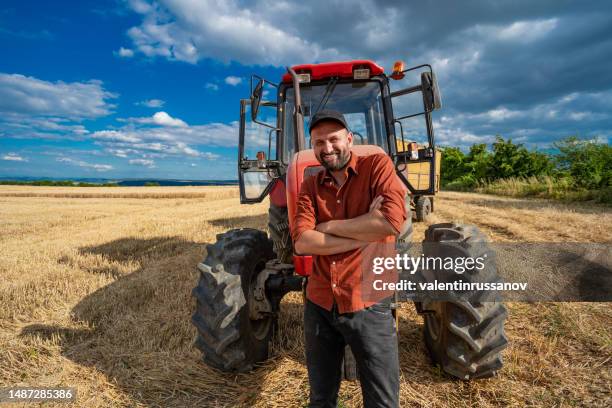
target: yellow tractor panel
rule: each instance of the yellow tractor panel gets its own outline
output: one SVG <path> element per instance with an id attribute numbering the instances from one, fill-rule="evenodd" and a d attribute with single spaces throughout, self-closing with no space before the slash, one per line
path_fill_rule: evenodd
<path id="1" fill-rule="evenodd" d="M 415 189 L 420 190 L 429 189 L 430 185 L 429 186 L 430 163 L 429 161 L 421 162 L 412 162 L 408 161 L 406 168 L 404 171 L 404 175 L 408 181 Z M 435 185 L 434 192 L 439 192 L 440 178 L 441 152 L 436 149 L 435 166 Z"/>

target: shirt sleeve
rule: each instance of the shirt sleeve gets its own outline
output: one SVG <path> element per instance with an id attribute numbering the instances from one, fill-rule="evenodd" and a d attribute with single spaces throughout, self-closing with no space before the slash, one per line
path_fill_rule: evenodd
<path id="1" fill-rule="evenodd" d="M 385 154 L 378 154 L 373 158 L 372 169 L 372 179 L 373 197 L 379 196 L 383 196 L 383 200 L 380 210 L 392 227 L 399 233 L 406 219 L 405 197 L 406 193 L 406 189 L 395 172 L 395 168 L 390 158 Z"/>
<path id="2" fill-rule="evenodd" d="M 316 221 L 315 204 L 313 194 L 313 177 L 307 177 L 302 183 L 296 206 L 296 213 L 291 231 L 293 242 L 297 242 L 303 232 L 310 230 L 314 230 L 316 226 Z"/>

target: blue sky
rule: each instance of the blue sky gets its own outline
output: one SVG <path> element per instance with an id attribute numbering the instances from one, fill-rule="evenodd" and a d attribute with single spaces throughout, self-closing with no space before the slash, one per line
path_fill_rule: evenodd
<path id="1" fill-rule="evenodd" d="M 556 139 L 573 134 L 609 143 L 612 126 L 612 7 L 609 2 L 527 1 L 406 2 L 380 1 L 351 2 L 331 0 L 294 3 L 276 0 L 212 1 L 168 0 L 108 0 L 69 2 L 4 1 L 0 7 L 0 158 L 0 176 L 219 179 L 236 178 L 236 148 L 239 99 L 248 96 L 248 77 L 254 72 L 277 81 L 287 65 L 309 62 L 369 58 L 388 68 L 399 58 L 411 65 L 432 62 L 442 89 L 444 108 L 434 117 L 439 144 L 465 147 L 477 142 L 491 142 L 497 133 L 532 147 L 547 148 Z"/>

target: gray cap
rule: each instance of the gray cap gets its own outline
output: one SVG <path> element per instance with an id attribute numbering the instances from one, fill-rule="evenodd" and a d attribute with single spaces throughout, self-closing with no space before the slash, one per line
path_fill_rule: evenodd
<path id="1" fill-rule="evenodd" d="M 340 124 L 348 130 L 349 128 L 343 115 L 341 112 L 333 110 L 321 110 L 314 115 L 311 120 L 309 126 L 309 133 L 311 133 L 313 128 L 321 122 L 326 121 L 335 121 Z"/>

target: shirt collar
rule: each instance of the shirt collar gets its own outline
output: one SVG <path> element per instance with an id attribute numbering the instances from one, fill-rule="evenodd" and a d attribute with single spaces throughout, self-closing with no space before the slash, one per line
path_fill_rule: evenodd
<path id="1" fill-rule="evenodd" d="M 353 152 L 351 150 L 351 157 L 348 162 L 344 169 L 345 174 L 348 178 L 349 172 L 350 171 L 351 171 L 356 175 L 358 175 L 357 166 L 357 155 Z M 333 182 L 333 177 L 330 172 L 330 171 L 326 169 L 321 179 L 320 184 L 322 184 L 326 181 L 331 179 Z"/>

